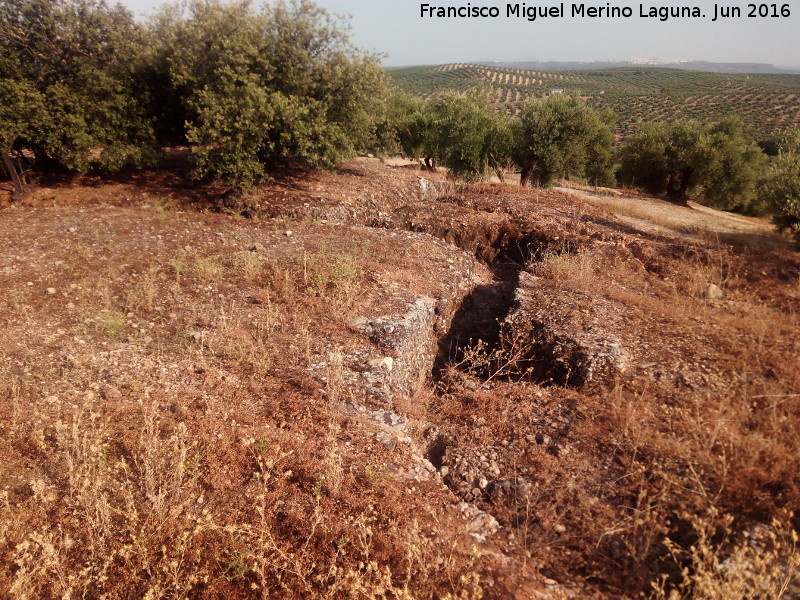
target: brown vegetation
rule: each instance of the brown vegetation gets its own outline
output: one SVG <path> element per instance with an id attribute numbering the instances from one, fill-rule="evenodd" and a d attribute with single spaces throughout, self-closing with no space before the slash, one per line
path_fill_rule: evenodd
<path id="1" fill-rule="evenodd" d="M 645 213 L 626 218 L 618 197 L 614 202 L 500 184 L 465 186 L 426 179 L 423 194 L 417 172 L 359 158 L 335 174 L 302 174 L 277 181 L 228 208 L 255 218 L 207 212 L 202 190 L 188 193 L 162 173 L 149 182 L 76 182 L 36 191 L 25 206 L 5 204 L 0 212 L 0 280 L 5 293 L 0 308 L 0 595 L 12 598 L 401 598 L 732 597 L 787 598 L 798 596 L 795 512 L 800 506 L 799 256 L 784 239 L 763 231 L 731 232 L 705 213 L 701 227 L 677 231 L 693 208 L 671 206 L 653 227 Z M 417 315 L 430 343 L 402 344 Z M 602 370 L 598 347 L 621 349 Z"/>

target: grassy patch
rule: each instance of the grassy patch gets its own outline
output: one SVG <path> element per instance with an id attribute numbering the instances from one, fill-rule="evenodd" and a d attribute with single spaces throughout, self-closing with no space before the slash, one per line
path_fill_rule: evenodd
<path id="1" fill-rule="evenodd" d="M 94 320 L 94 328 L 99 334 L 111 338 L 118 339 L 122 337 L 124 333 L 126 325 L 126 318 L 124 313 L 116 310 L 105 309 L 101 311 Z"/>

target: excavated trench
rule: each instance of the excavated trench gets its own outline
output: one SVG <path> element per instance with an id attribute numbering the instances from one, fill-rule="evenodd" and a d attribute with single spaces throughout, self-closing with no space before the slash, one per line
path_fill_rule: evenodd
<path id="1" fill-rule="evenodd" d="M 587 346 L 583 338 L 573 339 L 574 331 L 549 318 L 548 309 L 528 310 L 543 305 L 537 301 L 549 292 L 554 303 L 562 303 L 562 290 L 552 288 L 549 281 L 536 281 L 527 268 L 554 255 L 574 254 L 596 238 L 583 228 L 572 231 L 564 220 L 547 213 L 537 220 L 498 211 L 483 211 L 454 203 L 407 205 L 381 213 L 377 205 L 357 213 L 329 206 L 319 217 L 376 228 L 427 234 L 470 255 L 489 269 L 493 280 L 476 285 L 470 271 L 475 264 L 466 256 L 447 262 L 457 266 L 458 284 L 448 284 L 446 298 L 418 296 L 401 315 L 359 317 L 350 325 L 370 340 L 382 355 L 393 357 L 393 369 L 373 365 L 352 379 L 365 388 L 365 403 L 372 400 L 379 410 L 356 407 L 380 421 L 382 441 L 394 445 L 406 433 L 406 416 L 394 415 L 393 396 L 409 396 L 428 380 L 434 393 L 463 399 L 466 410 L 475 393 L 489 381 L 529 381 L 544 385 L 582 386 L 585 382 L 580 363 Z M 466 443 L 460 439 L 458 426 L 442 423 L 423 423 L 423 438 L 410 442 L 421 465 L 461 501 L 480 511 L 495 511 L 499 505 L 505 508 L 498 515 L 512 529 L 521 525 L 513 518 L 514 504 L 529 498 L 536 484 L 535 463 L 530 471 L 516 471 L 508 457 L 520 449 L 517 439 Z M 549 408 L 544 405 L 541 428 L 531 432 L 521 444 L 536 444 L 554 457 L 567 450 L 564 444 L 571 426 L 570 408 L 560 402 Z M 584 299 L 570 296 L 571 306 L 585 306 Z M 503 357 L 514 352 L 514 366 Z"/>
<path id="2" fill-rule="evenodd" d="M 504 226 L 456 230 L 448 225 L 407 227 L 412 231 L 430 234 L 473 255 L 490 269 L 493 275 L 492 283 L 476 286 L 461 302 L 451 321 L 449 329 L 438 341 L 438 351 L 430 373 L 434 382 L 440 382 L 448 369 L 453 367 L 479 379 L 529 380 L 542 384 L 559 384 L 566 385 L 580 383 L 552 357 L 552 344 L 533 344 L 523 350 L 515 346 L 517 339 L 507 319 L 515 303 L 521 272 L 547 255 L 575 253 L 579 247 L 577 241 L 567 241 L 551 232 L 523 230 L 513 222 Z"/>
<path id="3" fill-rule="evenodd" d="M 553 344 L 531 342 L 524 350 L 502 347 L 516 336 L 505 321 L 514 306 L 521 271 L 548 255 L 575 253 L 583 242 L 578 236 L 565 231 L 563 223 L 523 223 L 513 216 L 497 219 L 493 210 L 469 208 L 447 196 L 439 196 L 438 183 L 420 178 L 420 187 L 427 200 L 437 202 L 435 212 L 430 205 L 419 206 L 412 202 L 383 213 L 375 200 L 360 208 L 332 204 L 305 206 L 292 210 L 277 204 L 267 216 L 288 216 L 294 218 L 316 218 L 345 223 L 356 223 L 378 229 L 401 230 L 430 235 L 473 256 L 489 268 L 493 275 L 493 283 L 476 286 L 464 299 L 452 299 L 458 307 L 447 332 L 437 340 L 437 351 L 430 372 L 433 382 L 439 382 L 447 369 L 452 366 L 468 372 L 478 378 L 529 380 L 542 384 L 581 385 L 574 369 L 564 368 L 562 359 L 553 356 Z M 515 353 L 515 368 L 509 368 L 508 362 L 496 357 L 505 352 Z M 415 195 L 412 190 L 405 190 L 411 196 Z"/>
<path id="4" fill-rule="evenodd" d="M 392 414 L 391 396 L 409 393 L 415 383 L 423 381 L 426 368 L 436 393 L 470 398 L 489 379 L 582 387 L 588 381 L 583 365 L 597 366 L 600 353 L 612 357 L 602 364 L 612 364 L 617 350 L 613 340 L 604 346 L 580 335 L 580 325 L 574 329 L 549 318 L 548 309 L 563 306 L 565 313 L 588 304 L 579 291 L 560 290 L 549 281 L 536 281 L 527 268 L 551 255 L 573 254 L 598 238 L 583 229 L 571 231 L 564 219 L 528 221 L 498 212 L 488 216 L 448 204 L 441 206 L 405 206 L 375 216 L 378 206 L 358 214 L 319 213 L 326 218 L 378 228 L 427 234 L 470 255 L 488 267 L 494 277 L 491 282 L 478 285 L 461 269 L 471 269 L 475 264 L 466 258 L 458 271 L 463 274 L 462 287 L 450 287 L 446 303 L 430 297 L 418 297 L 399 321 L 396 316 L 363 318 L 358 329 L 387 354 L 394 357 L 394 370 L 384 375 L 391 379 L 383 410 L 373 411 L 391 429 L 405 427 L 405 417 Z M 513 504 L 530 498 L 537 476 L 537 463 L 531 463 L 531 471 L 517 471 L 504 457 L 518 440 L 460 441 L 457 427 L 445 423 L 425 424 L 424 439 L 415 441 L 416 455 L 427 460 L 438 473 L 435 477 L 463 502 L 497 512 L 494 507 L 503 506 L 507 514 L 496 513 L 510 528 L 521 525 L 509 515 Z M 564 442 L 572 425 L 572 408 L 560 399 L 551 406 L 541 405 L 542 423 L 522 443 L 537 446 L 556 457 L 568 450 Z M 499 357 L 509 350 L 520 349 L 513 370 Z M 414 368 L 399 372 L 410 356 L 415 358 Z M 464 374 L 455 388 L 451 386 L 453 372 Z M 519 310 L 521 304 L 540 310 Z M 408 385 L 397 385 L 399 379 L 411 381 Z M 544 304 L 538 301 L 543 298 L 552 302 Z M 474 287 L 460 299 L 470 285 Z"/>
<path id="5" fill-rule="evenodd" d="M 489 268 L 493 275 L 493 282 L 475 286 L 458 304 L 447 332 L 437 340 L 438 350 L 431 370 L 434 392 L 445 393 L 451 389 L 453 371 L 465 375 L 461 382 L 468 389 L 476 389 L 487 380 L 532 381 L 541 384 L 578 385 L 582 383 L 562 361 L 551 338 L 539 343 L 528 339 L 528 333 L 538 332 L 536 323 L 521 328 L 525 335 L 515 337 L 515 328 L 519 325 L 509 318 L 519 299 L 517 294 L 521 277 L 529 266 L 555 254 L 571 254 L 577 252 L 583 241 L 576 237 L 565 238 L 564 229 L 551 224 L 534 229 L 510 220 L 503 223 L 478 221 L 466 227 L 452 219 L 418 215 L 407 209 L 402 209 L 379 222 L 370 223 L 374 227 L 406 230 L 431 235 L 472 255 Z M 459 447 L 458 441 L 444 428 L 436 427 L 428 433 L 423 455 L 441 475 L 443 483 L 463 501 L 481 503 L 492 494 L 516 493 L 530 484 L 522 479 L 495 481 L 487 473 L 488 483 L 477 497 L 474 492 L 479 486 L 482 475 L 467 484 L 445 468 L 453 462 L 453 457 L 470 449 Z M 509 353 L 514 353 L 514 365 L 509 362 Z"/>
<path id="6" fill-rule="evenodd" d="M 466 392 L 466 397 L 490 380 L 531 381 L 541 384 L 580 385 L 582 380 L 571 375 L 577 370 L 564 367 L 564 357 L 557 349 L 569 345 L 560 340 L 554 344 L 524 310 L 520 316 L 521 282 L 531 281 L 526 269 L 549 256 L 576 253 L 587 241 L 586 233 L 567 229 L 563 220 L 533 216 L 516 217 L 511 213 L 474 208 L 466 202 L 444 201 L 439 203 L 417 205 L 413 202 L 383 213 L 377 204 L 361 210 L 332 206 L 321 207 L 318 217 L 375 228 L 427 234 L 470 255 L 490 270 L 493 280 L 471 287 L 465 296 L 448 298 L 441 305 L 434 298 L 418 297 L 403 316 L 359 318 L 350 325 L 395 357 L 393 370 L 372 367 L 359 378 L 366 393 L 383 411 L 392 409 L 392 395 L 411 393 L 427 374 L 435 394 Z M 465 455 L 474 449 L 461 447 L 446 425 L 432 427 L 420 452 L 439 473 L 444 484 L 464 502 L 481 502 L 491 490 L 522 489 L 527 485 L 525 481 L 494 481 L 501 473 L 491 474 L 482 468 L 470 469 L 467 482 L 460 474 L 446 472 L 445 467 L 452 466 L 456 455 L 462 456 L 459 464 L 475 463 Z M 483 474 L 472 478 L 472 470 Z M 478 485 L 485 477 L 487 486 Z M 507 359 L 513 353 L 514 365 Z M 480 495 L 469 494 L 480 488 Z"/>
<path id="7" fill-rule="evenodd" d="M 400 206 L 390 213 L 379 213 L 378 217 L 359 216 L 355 219 L 373 228 L 402 230 L 430 235 L 473 256 L 492 271 L 494 281 L 476 287 L 463 299 L 454 299 L 458 307 L 445 334 L 439 337 L 430 375 L 435 384 L 440 383 L 447 371 L 455 368 L 478 380 L 534 381 L 543 385 L 583 385 L 582 369 L 569 363 L 583 361 L 579 351 L 566 358 L 558 352 L 570 344 L 570 340 L 553 339 L 549 332 L 543 332 L 534 324 L 520 328 L 518 324 L 507 319 L 516 302 L 521 273 L 528 267 L 548 256 L 576 253 L 585 240 L 564 230 L 562 223 L 523 223 L 512 217 L 497 219 L 488 217 L 480 210 L 464 210 L 456 204 L 443 201 L 440 214 L 411 205 Z"/>

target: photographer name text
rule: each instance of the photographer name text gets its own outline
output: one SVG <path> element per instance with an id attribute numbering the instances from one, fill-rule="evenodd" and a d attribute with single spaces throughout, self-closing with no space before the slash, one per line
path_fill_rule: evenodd
<path id="1" fill-rule="evenodd" d="M 478 19 L 482 18 L 491 19 L 501 18 L 522 19 L 532 22 L 539 20 L 571 18 L 616 19 L 641 18 L 656 19 L 662 22 L 679 19 L 710 19 L 712 22 L 743 18 L 772 19 L 784 19 L 791 16 L 791 8 L 789 4 L 716 4 L 705 10 L 695 5 L 652 5 L 648 4 L 626 5 L 571 3 L 561 3 L 530 5 L 523 3 L 499 5 L 478 5 L 468 4 L 459 6 L 420 4 L 420 17 L 428 19 Z"/>

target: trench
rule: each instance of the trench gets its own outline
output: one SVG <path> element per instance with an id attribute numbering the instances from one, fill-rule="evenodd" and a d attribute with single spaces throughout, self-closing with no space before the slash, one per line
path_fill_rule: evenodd
<path id="1" fill-rule="evenodd" d="M 373 227 L 405 230 L 427 234 L 472 255 L 492 272 L 493 279 L 490 283 L 478 285 L 462 299 L 450 322 L 448 330 L 437 341 L 437 352 L 431 368 L 430 377 L 434 393 L 438 395 L 451 391 L 453 370 L 463 374 L 474 390 L 489 379 L 496 381 L 532 381 L 541 385 L 557 384 L 570 385 L 569 373 L 558 373 L 551 344 L 531 344 L 519 358 L 518 368 L 508 369 L 502 358 L 508 342 L 509 326 L 507 318 L 515 306 L 515 296 L 523 270 L 552 254 L 570 254 L 578 251 L 582 241 L 576 236 L 565 237 L 564 229 L 531 224 L 526 227 L 512 220 L 501 223 L 477 223 L 472 227 L 455 226 L 451 220 L 420 215 L 407 207 L 396 212 L 387 219 L 370 223 Z M 447 474 L 441 469 L 449 462 L 448 453 L 459 449 L 458 441 L 445 431 L 436 429 L 426 436 L 422 454 L 442 475 L 442 482 L 461 500 L 487 506 L 485 497 L 475 497 L 463 491 L 452 474 Z M 497 486 L 493 481 L 488 487 Z"/>
<path id="2" fill-rule="evenodd" d="M 548 322 L 523 322 L 528 312 L 516 310 L 516 301 L 522 275 L 523 285 L 529 285 L 522 272 L 549 256 L 574 254 L 590 240 L 588 232 L 566 231 L 566 225 L 532 221 L 523 223 L 511 217 L 501 222 L 476 218 L 459 222 L 460 216 L 430 215 L 405 207 L 364 224 L 379 228 L 395 229 L 428 234 L 471 255 L 492 272 L 492 281 L 475 287 L 465 297 L 452 299 L 457 307 L 444 334 L 430 332 L 432 343 L 436 343 L 435 356 L 430 367 L 431 392 L 441 397 L 447 395 L 463 402 L 465 411 L 477 410 L 478 389 L 488 381 L 529 382 L 544 385 L 583 387 L 584 383 L 572 367 L 579 366 L 581 348 L 571 340 L 547 328 Z M 423 428 L 418 451 L 438 472 L 441 482 L 455 497 L 497 520 L 528 544 L 533 533 L 546 526 L 537 514 L 529 514 L 530 502 L 538 502 L 539 466 L 549 463 L 531 462 L 522 470 L 504 459 L 507 440 L 476 441 L 461 439 L 459 427 L 443 420 L 433 418 L 431 422 L 420 422 Z M 525 443 L 536 444 L 546 459 L 566 451 L 566 441 L 570 436 L 572 407 L 559 403 L 550 409 L 543 405 L 541 412 L 548 420 L 533 428 Z M 478 366 L 472 358 L 479 354 L 490 357 L 505 350 L 509 334 L 516 326 L 525 331 L 524 351 L 515 370 L 510 371 L 490 358 Z M 544 529 L 541 534 L 549 539 L 554 535 L 550 529 Z M 547 499 L 542 506 L 555 506 L 555 500 Z M 454 384 L 453 373 L 465 375 Z M 573 352 L 564 354 L 572 342 Z M 596 574 L 600 582 L 604 580 L 603 574 Z M 527 303 L 530 297 L 520 293 Z M 607 579 L 613 582 L 613 572 Z"/>
<path id="3" fill-rule="evenodd" d="M 455 234 L 449 229 L 423 229 L 416 227 L 414 231 L 422 231 L 472 254 L 493 273 L 493 282 L 475 287 L 463 300 L 453 316 L 448 330 L 437 342 L 437 353 L 431 369 L 431 378 L 435 385 L 441 382 L 449 369 L 454 368 L 480 380 L 532 381 L 543 385 L 558 384 L 569 385 L 577 383 L 569 374 L 555 366 L 551 345 L 532 345 L 510 365 L 507 354 L 516 350 L 509 347 L 509 338 L 513 336 L 505 320 L 514 306 L 521 271 L 548 255 L 575 253 L 579 247 L 576 241 L 565 241 L 562 237 L 542 231 L 522 231 L 515 224 L 497 231 L 489 230 Z"/>
<path id="4" fill-rule="evenodd" d="M 437 352 L 429 373 L 435 387 L 449 367 L 467 371 L 478 379 L 530 380 L 544 385 L 553 384 L 575 385 L 569 374 L 560 373 L 554 366 L 551 349 L 546 345 L 531 345 L 529 353 L 520 360 L 520 369 L 499 376 L 498 369 L 502 366 L 497 360 L 485 359 L 483 366 L 477 366 L 471 357 L 490 357 L 502 349 L 503 323 L 512 309 L 521 271 L 549 254 L 570 254 L 578 251 L 580 240 L 564 231 L 563 226 L 524 224 L 512 217 L 502 221 L 480 221 L 481 209 L 464 212 L 451 211 L 451 203 L 443 202 L 441 215 L 436 215 L 411 204 L 400 206 L 388 212 L 375 212 L 375 205 L 363 210 L 340 206 L 313 206 L 287 212 L 286 207 L 274 206 L 267 216 L 288 216 L 294 218 L 315 218 L 360 224 L 379 229 L 394 229 L 427 234 L 470 254 L 490 269 L 493 275 L 492 283 L 478 286 L 462 299 L 446 333 L 437 339 Z M 479 218 L 469 224 L 462 221 L 466 216 Z"/>
<path id="5" fill-rule="evenodd" d="M 434 382 L 438 382 L 447 368 L 452 365 L 463 371 L 480 371 L 473 374 L 485 378 L 491 377 L 491 365 L 487 363 L 481 368 L 474 364 L 478 355 L 489 357 L 499 348 L 502 324 L 513 306 L 515 291 L 518 285 L 520 272 L 541 250 L 544 241 L 529 234 L 522 234 L 514 230 L 504 230 L 486 245 L 470 246 L 456 243 L 462 250 L 471 251 L 479 261 L 488 266 L 493 275 L 493 282 L 475 287 L 462 301 L 451 321 L 449 329 L 438 341 L 438 349 L 431 373 Z M 453 241 L 441 236 L 446 241 Z"/>
<path id="6" fill-rule="evenodd" d="M 456 369 L 478 380 L 532 381 L 542 385 L 580 385 L 580 381 L 555 360 L 552 343 L 533 343 L 523 349 L 510 347 L 509 342 L 515 335 L 505 320 L 514 306 L 520 274 L 523 270 L 547 256 L 576 253 L 582 244 L 578 236 L 571 235 L 558 225 L 548 224 L 535 228 L 533 223 L 525 225 L 512 217 L 503 221 L 481 221 L 480 216 L 472 223 L 465 223 L 463 214 L 444 216 L 431 215 L 412 206 L 403 206 L 378 218 L 362 220 L 364 224 L 376 228 L 397 229 L 430 235 L 473 256 L 490 270 L 493 276 L 492 282 L 478 286 L 462 299 L 450 323 L 448 331 L 437 340 L 436 356 L 431 366 L 430 377 L 437 391 L 447 372 Z M 508 360 L 510 352 L 514 354 L 512 365 Z M 474 211 L 471 216 L 480 215 L 480 211 Z"/>
<path id="7" fill-rule="evenodd" d="M 530 323 L 537 342 L 528 345 L 515 372 L 500 372 L 501 365 L 490 359 L 476 366 L 470 359 L 480 353 L 490 357 L 503 351 L 508 328 L 515 326 L 506 321 L 514 309 L 521 273 L 530 266 L 553 254 L 574 254 L 585 242 L 588 235 L 569 232 L 533 222 L 525 225 L 510 219 L 503 224 L 478 222 L 474 227 L 456 227 L 451 219 L 416 214 L 410 211 L 397 211 L 384 220 L 367 223 L 374 227 L 404 230 L 428 234 L 469 254 L 488 267 L 494 276 L 492 282 L 475 287 L 462 299 L 451 320 L 447 331 L 437 339 L 437 350 L 430 374 L 434 393 L 441 394 L 453 391 L 447 387 L 453 369 L 470 376 L 469 383 L 480 385 L 488 379 L 511 381 L 529 381 L 543 385 L 582 387 L 583 382 L 570 367 L 581 360 L 578 348 L 568 364 L 555 355 L 571 341 L 544 330 L 544 323 Z M 537 483 L 537 463 L 532 463 L 532 470 L 519 473 L 498 459 L 503 468 L 492 472 L 476 461 L 475 455 L 496 448 L 501 455 L 505 451 L 496 444 L 479 446 L 461 441 L 447 422 L 428 426 L 420 447 L 421 453 L 441 475 L 441 481 L 457 498 L 496 515 L 506 526 L 527 537 L 528 527 L 542 526 L 537 516 L 528 516 L 528 504 L 516 506 L 523 498 L 526 503 Z M 569 436 L 570 421 L 555 421 L 532 433 L 530 441 L 557 458 L 562 451 L 561 440 Z M 471 390 L 462 387 L 459 391 L 466 404 Z M 604 575 L 596 574 L 601 582 Z"/>

